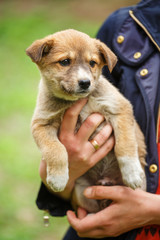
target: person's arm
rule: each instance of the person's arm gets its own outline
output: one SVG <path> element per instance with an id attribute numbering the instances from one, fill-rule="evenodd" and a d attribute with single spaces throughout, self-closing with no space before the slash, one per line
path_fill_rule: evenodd
<path id="1" fill-rule="evenodd" d="M 112 134 L 112 129 L 111 125 L 107 124 L 94 138 L 100 146 L 100 147 L 96 152 L 92 145 L 88 140 L 97 127 L 104 121 L 104 117 L 98 113 L 94 113 L 89 116 L 82 125 L 77 133 L 75 135 L 75 129 L 79 114 L 83 107 L 86 103 L 88 99 L 82 99 L 74 104 L 72 107 L 67 110 L 64 116 L 61 126 L 59 134 L 59 140 L 63 143 L 66 148 L 68 153 L 69 165 L 69 180 L 64 192 L 54 193 L 64 199 L 68 200 L 71 198 L 71 194 L 73 189 L 75 180 L 86 172 L 105 156 L 106 156 L 109 151 L 113 148 L 114 144 L 114 137 L 110 135 Z M 48 187 L 46 181 L 46 165 L 45 161 L 41 161 L 40 168 L 40 175 L 44 184 Z M 51 189 L 48 190 L 52 191 Z"/>
<path id="2" fill-rule="evenodd" d="M 115 237 L 120 235 L 133 229 L 145 226 L 152 225 L 160 225 L 160 196 L 153 194 L 145 192 L 139 189 L 133 190 L 130 188 L 122 186 L 114 186 L 110 187 L 100 186 L 95 186 L 89 188 L 85 190 L 84 195 L 89 198 L 94 199 L 105 199 L 105 198 L 113 200 L 112 204 L 108 207 L 101 211 L 95 214 L 87 215 L 87 213 L 83 208 L 79 208 L 77 217 L 74 212 L 70 211 L 67 212 L 68 220 L 71 225 L 77 232 L 80 237 L 92 237 L 96 238 L 111 237 L 109 236 Z"/>

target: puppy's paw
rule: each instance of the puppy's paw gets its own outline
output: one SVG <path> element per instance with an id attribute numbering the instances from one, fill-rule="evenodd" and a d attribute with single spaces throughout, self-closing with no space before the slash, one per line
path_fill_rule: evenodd
<path id="1" fill-rule="evenodd" d="M 125 174 L 125 176 L 123 176 L 123 183 L 127 186 L 131 187 L 132 189 L 141 188 L 142 188 L 143 184 L 143 178 L 142 176 L 143 172 L 139 173 L 141 172 L 138 173 L 133 171 L 131 172 L 129 173 L 131 174 Z"/>
<path id="2" fill-rule="evenodd" d="M 144 185 L 145 174 L 143 170 L 139 161 L 140 160 L 136 158 L 134 159 L 130 157 L 121 157 L 121 161 L 120 168 L 122 176 L 123 182 L 125 185 L 131 187 L 133 189 L 140 188 L 142 189 Z"/>
<path id="3" fill-rule="evenodd" d="M 55 192 L 60 192 L 64 190 L 67 184 L 69 176 L 68 175 L 68 168 L 66 172 L 64 173 L 66 174 L 56 175 L 48 175 L 47 173 L 47 183 L 51 189 Z"/>

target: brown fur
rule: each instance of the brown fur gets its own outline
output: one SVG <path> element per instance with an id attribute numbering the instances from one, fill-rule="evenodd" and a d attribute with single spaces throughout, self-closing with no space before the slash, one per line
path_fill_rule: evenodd
<path id="1" fill-rule="evenodd" d="M 74 30 L 67 30 L 56 33 L 40 40 L 35 41 L 26 51 L 31 58 L 38 66 L 40 70 L 42 78 L 40 82 L 37 103 L 33 117 L 32 124 L 32 132 L 36 142 L 42 153 L 43 158 L 47 164 L 47 181 L 50 187 L 55 191 L 62 191 L 66 186 L 68 179 L 68 156 L 65 148 L 58 139 L 58 130 L 65 110 L 73 104 L 77 99 L 88 97 L 88 102 L 83 109 L 80 115 L 81 123 L 86 119 L 88 115 L 94 112 L 100 112 L 105 118 L 106 122 L 110 122 L 113 127 L 116 142 L 114 149 L 101 161 L 84 175 L 76 181 L 73 197 L 73 206 L 79 205 L 86 208 L 90 212 L 95 212 L 99 210 L 104 203 L 102 204 L 94 200 L 88 200 L 84 198 L 83 191 L 86 186 L 102 183 L 108 185 L 117 184 L 130 186 L 134 189 L 139 187 L 145 190 L 146 184 L 144 169 L 146 149 L 145 148 L 144 138 L 133 116 L 133 112 L 132 107 L 128 100 L 123 97 L 116 88 L 109 83 L 101 74 L 102 67 L 106 64 L 111 72 L 116 63 L 117 58 L 106 45 L 98 40 L 90 38 L 88 35 Z M 79 85 L 81 80 L 89 80 L 90 87 L 84 89 Z M 77 129 L 81 126 L 77 123 Z"/>

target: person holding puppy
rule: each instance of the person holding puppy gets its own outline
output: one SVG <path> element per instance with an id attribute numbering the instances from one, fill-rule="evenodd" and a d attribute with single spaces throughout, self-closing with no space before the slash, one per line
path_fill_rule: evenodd
<path id="1" fill-rule="evenodd" d="M 146 168 L 147 184 L 147 193 L 139 189 L 135 190 L 122 186 L 94 186 L 85 190 L 84 194 L 87 198 L 96 199 L 112 199 L 112 204 L 103 210 L 93 215 L 88 215 L 84 209 L 79 208 L 76 215 L 71 209 L 69 201 L 75 180 L 102 159 L 114 146 L 114 137 L 112 133 L 112 126 L 106 125 L 101 133 L 97 134 L 96 139 L 100 146 L 99 150 L 90 149 L 86 149 L 86 144 L 88 141 L 85 136 L 90 136 L 101 122 L 103 122 L 103 116 L 95 113 L 88 117 L 79 130 L 77 134 L 73 134 L 80 111 L 86 103 L 87 99 L 80 100 L 74 105 L 66 111 L 60 130 L 59 137 L 60 141 L 65 145 L 69 155 L 69 164 L 70 178 L 66 188 L 64 191 L 55 195 L 49 192 L 44 184 L 41 185 L 37 200 L 37 204 L 40 209 L 48 209 L 52 216 L 64 216 L 67 211 L 68 220 L 72 227 L 69 230 L 64 238 L 65 240 L 94 239 L 98 238 L 126 240 L 139 239 L 148 240 L 160 239 L 160 178 L 159 170 L 160 154 L 160 112 L 159 108 L 160 98 L 160 73 L 159 69 L 160 63 L 160 27 L 159 23 L 160 17 L 160 0 L 143 0 L 135 6 L 121 9 L 113 13 L 105 22 L 99 31 L 97 38 L 107 44 L 118 57 L 119 61 L 111 75 L 106 67 L 103 74 L 129 99 L 133 106 L 136 119 L 142 130 L 145 136 L 147 147 L 147 164 Z M 46 169 L 45 162 L 42 161 L 40 167 L 40 175 L 45 185 Z"/>

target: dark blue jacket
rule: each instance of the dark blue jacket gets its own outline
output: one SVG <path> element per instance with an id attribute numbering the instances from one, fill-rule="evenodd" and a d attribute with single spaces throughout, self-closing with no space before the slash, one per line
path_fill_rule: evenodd
<path id="1" fill-rule="evenodd" d="M 106 66 L 102 73 L 132 102 L 135 116 L 145 136 L 147 147 L 147 162 L 148 164 L 146 168 L 147 182 L 147 190 L 155 194 L 158 184 L 159 169 L 158 164 L 158 158 L 156 142 L 156 127 L 159 103 L 160 101 L 160 23 L 160 0 L 143 0 L 136 6 L 121 9 L 113 13 L 104 23 L 98 33 L 97 38 L 107 44 L 118 57 L 118 63 L 112 73 L 111 75 Z M 40 209 L 49 209 L 52 216 L 63 216 L 66 212 L 71 207 L 69 203 L 57 198 L 48 192 L 44 185 L 42 183 L 37 199 L 37 204 Z M 138 230 L 134 230 L 130 232 L 113 239 L 130 239 L 135 239 Z M 73 229 L 70 229 L 64 240 L 76 240 L 81 239 L 76 234 Z M 158 167 L 156 172 L 152 167 L 154 163 Z M 113 238 L 105 238 L 109 240 Z"/>
<path id="2" fill-rule="evenodd" d="M 98 33 L 98 38 L 109 46 L 118 57 L 119 61 L 110 78 L 111 82 L 120 89 L 120 90 L 131 102 L 133 104 L 135 116 L 145 136 L 147 147 L 147 153 L 148 151 L 147 160 L 148 165 L 146 168 L 147 180 L 147 188 L 149 192 L 155 193 L 157 187 L 159 170 L 153 173 L 149 170 L 151 165 L 155 163 L 158 167 L 158 158 L 156 140 L 156 127 L 159 102 L 160 102 L 160 23 L 160 0 L 144 0 L 136 7 L 121 9 L 112 14 L 103 25 Z M 110 77 L 106 68 L 104 70 L 104 75 Z M 119 38 L 123 39 L 120 42 Z"/>

